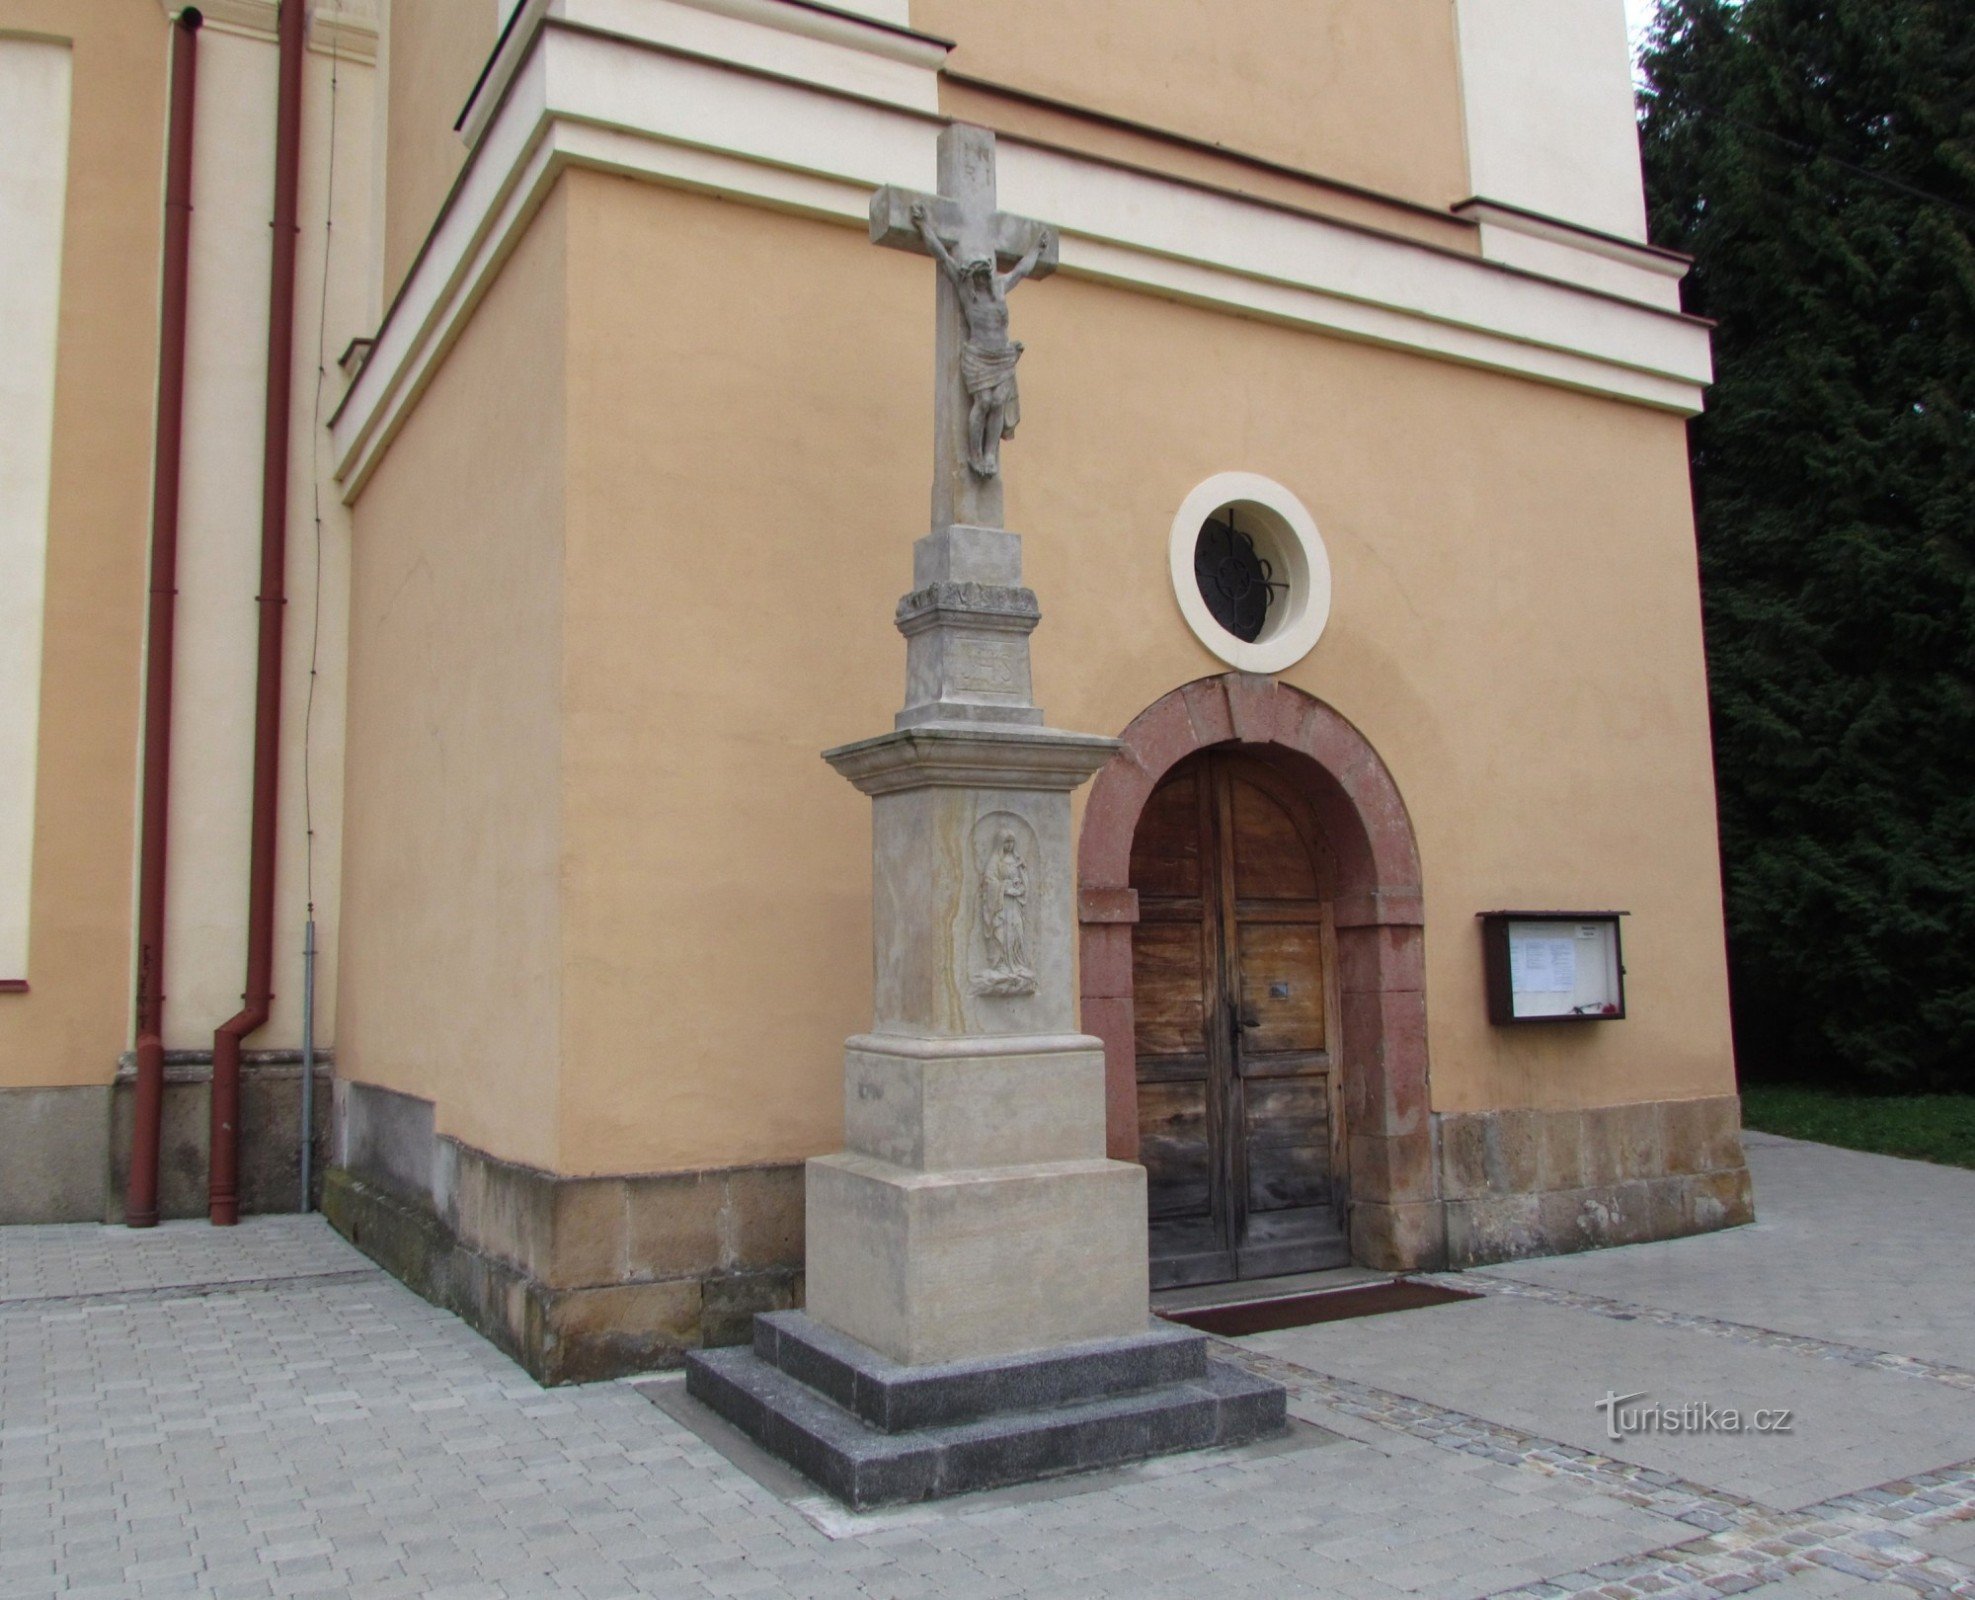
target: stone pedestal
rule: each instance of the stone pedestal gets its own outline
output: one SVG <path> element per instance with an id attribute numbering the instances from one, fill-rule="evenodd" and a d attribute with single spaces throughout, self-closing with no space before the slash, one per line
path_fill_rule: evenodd
<path id="1" fill-rule="evenodd" d="M 1006 290 L 1055 266 L 1054 230 L 996 210 L 993 132 L 956 123 L 938 137 L 939 195 L 880 190 L 871 204 L 871 240 L 938 258 L 932 531 L 914 545 L 914 582 L 895 618 L 907 642 L 907 696 L 890 733 L 825 752 L 834 768 L 873 799 L 874 1021 L 845 1048 L 845 1152 L 811 1161 L 806 1170 L 806 1316 L 757 1317 L 754 1348 L 689 1356 L 688 1390 L 852 1505 L 919 1499 L 1261 1435 L 1286 1425 L 1282 1389 L 1207 1361 L 1200 1337 L 1149 1327 L 1146 1190 L 1143 1168 L 1106 1159 L 1103 1044 L 1078 1032 L 1074 990 L 1075 878 L 1069 795 L 1113 755 L 1117 740 L 1049 729 L 1033 700 L 1028 640 L 1041 615 L 1022 579 L 1020 538 L 1001 527 L 1003 487 L 993 450 L 1018 415 Z"/>
<path id="2" fill-rule="evenodd" d="M 846 1153 L 812 1161 L 808 1167 L 806 1266 L 810 1314 L 894 1361 L 907 1364 L 973 1359 L 1140 1331 L 1146 1318 L 1144 1170 L 1104 1159 L 1101 1052 L 1087 1038 L 1072 1035 L 965 1041 L 867 1035 L 850 1041 L 846 1053 Z"/>
<path id="3" fill-rule="evenodd" d="M 908 642 L 907 699 L 891 733 L 827 752 L 831 765 L 873 799 L 874 1022 L 845 1046 L 845 1151 L 809 1162 L 806 1183 L 806 1315 L 757 1318 L 755 1347 L 689 1357 L 690 1391 L 841 1497 L 858 1506 L 922 1498 L 1277 1432 L 1286 1422 L 1281 1389 L 1207 1361 L 1200 1336 L 1149 1326 L 1145 1170 L 1106 1158 L 1103 1045 L 1077 1031 L 1073 969 L 1075 879 L 1069 797 L 1117 748 L 1114 740 L 1047 729 L 1031 698 L 1028 641 L 1040 612 L 1021 580 L 1019 538 L 1000 529 L 948 523 L 915 546 L 915 588 L 899 604 L 898 625 Z M 871 1397 L 908 1393 L 914 1401 L 871 1412 Z"/>
<path id="4" fill-rule="evenodd" d="M 982 1359 L 1143 1331 L 1147 1302 L 1144 1169 L 1105 1159 L 1102 1042 L 1077 1033 L 1073 982 L 1074 874 L 1069 795 L 1112 755 L 1115 740 L 1046 729 L 1031 697 L 1028 638 L 1040 617 L 1034 594 L 1021 586 L 1020 539 L 1000 529 L 950 523 L 917 542 L 913 591 L 899 604 L 898 625 L 908 642 L 906 703 L 893 732 L 827 753 L 831 765 L 873 799 L 874 1027 L 846 1044 L 845 1152 L 809 1164 L 806 1267 L 810 1316 L 899 1364 Z"/>

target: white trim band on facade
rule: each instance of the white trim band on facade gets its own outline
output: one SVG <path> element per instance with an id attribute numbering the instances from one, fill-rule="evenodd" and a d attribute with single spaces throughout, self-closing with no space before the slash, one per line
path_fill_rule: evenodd
<path id="1" fill-rule="evenodd" d="M 870 191 L 882 185 L 934 187 L 937 115 L 665 46 L 543 20 L 331 426 L 344 497 L 353 499 L 563 167 L 584 165 L 865 229 Z M 1706 325 L 1664 310 L 1236 194 L 1004 135 L 1000 148 L 1000 203 L 1060 227 L 1062 272 L 1677 412 L 1697 413 L 1711 370 Z"/>
<path id="2" fill-rule="evenodd" d="M 8 130 L 7 158 L 0 165 L 0 327 L 6 330 L 9 352 L 0 369 L 0 511 L 0 982 L 27 979 L 59 310 L 69 154 L 72 58 L 67 44 L 0 37 L 0 127 Z"/>
<path id="3" fill-rule="evenodd" d="M 1283 672 L 1309 654 L 1327 626 L 1332 604 L 1332 574 L 1326 546 L 1309 511 L 1291 491 L 1273 480 L 1251 472 L 1231 471 L 1214 475 L 1191 490 L 1175 514 L 1168 541 L 1169 572 L 1181 613 L 1193 633 L 1213 655 L 1240 671 L 1266 675 Z M 1226 629 L 1213 615 L 1200 588 L 1195 563 L 1196 544 L 1206 521 L 1230 507 L 1244 512 L 1248 532 L 1271 577 L 1284 584 L 1284 592 L 1270 604 L 1268 617 L 1255 641 L 1245 641 Z"/>
<path id="4" fill-rule="evenodd" d="M 309 47 L 318 53 L 369 64 L 376 60 L 379 33 L 378 0 L 315 0 L 308 13 L 306 35 Z M 206 27 L 271 43 L 277 38 L 278 0 L 196 0 Z M 158 0 L 167 17 L 174 17 L 194 0 Z"/>
<path id="5" fill-rule="evenodd" d="M 520 12 L 504 30 L 460 117 L 457 128 L 470 147 L 477 144 L 493 118 L 511 81 L 525 65 L 535 33 L 546 19 L 676 49 L 927 112 L 937 112 L 937 74 L 950 48 L 947 42 L 913 32 L 900 21 L 855 15 L 841 7 L 813 4 L 806 0 L 520 0 Z"/>
<path id="6" fill-rule="evenodd" d="M 1584 228 L 1477 196 L 1452 207 L 1453 215 L 1476 223 L 1484 259 L 1677 312 L 1681 307 L 1680 285 L 1691 265 L 1689 257 Z"/>

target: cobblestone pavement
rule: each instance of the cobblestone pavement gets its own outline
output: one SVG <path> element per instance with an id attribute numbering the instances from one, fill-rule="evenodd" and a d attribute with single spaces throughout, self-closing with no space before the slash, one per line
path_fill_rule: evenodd
<path id="1" fill-rule="evenodd" d="M 1950 1253 L 1975 1233 L 1975 1191 L 1937 1190 L 1929 1168 L 1761 1143 L 1750 1152 L 1773 1246 L 1759 1262 L 1710 1238 L 1651 1248 L 1650 1292 L 1633 1298 L 1615 1253 L 1489 1269 L 1486 1300 L 1231 1342 L 1230 1355 L 1289 1384 L 1294 1414 L 1326 1431 L 1312 1447 L 1224 1453 L 862 1519 L 816 1517 L 746 1472 L 627 1383 L 544 1391 L 462 1324 L 409 1294 L 311 1218 L 260 1218 L 229 1232 L 176 1223 L 144 1235 L 86 1226 L 0 1230 L 0 1596 L 301 1595 L 480 1597 L 742 1595 L 776 1597 L 1393 1596 L 1708 1600 L 1754 1590 L 1760 1600 L 1975 1599 L 1975 1424 L 1957 1434 L 1969 1395 L 1942 1292 L 1909 1324 L 1911 1252 L 1831 1254 L 1789 1210 L 1805 1172 L 1875 1162 L 1864 1189 L 1903 1213 L 1921 1190 Z M 1582 1398 L 1611 1386 L 1659 1396 L 1798 1407 L 1804 1432 L 1692 1450 L 1660 1438 L 1609 1442 Z M 1753 1319 L 1749 1273 L 1777 1274 L 1775 1324 Z M 1924 1352 L 1900 1344 L 1906 1326 L 1920 1326 Z"/>

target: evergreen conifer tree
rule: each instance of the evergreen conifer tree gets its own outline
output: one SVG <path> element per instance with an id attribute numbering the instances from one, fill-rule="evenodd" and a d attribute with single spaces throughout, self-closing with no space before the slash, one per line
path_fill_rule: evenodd
<path id="1" fill-rule="evenodd" d="M 1714 725 L 1738 1052 L 1745 1077 L 1828 1077 L 1865 1086 L 1975 1089 L 1975 413 L 1975 2 L 1955 0 L 1663 0 L 1643 56 L 1642 138 L 1654 241 L 1695 256 L 1687 309 L 1716 320 L 1717 381 L 1691 435 Z"/>

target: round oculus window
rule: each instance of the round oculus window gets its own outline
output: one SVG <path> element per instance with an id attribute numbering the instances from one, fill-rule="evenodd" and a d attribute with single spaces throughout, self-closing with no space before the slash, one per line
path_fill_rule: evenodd
<path id="1" fill-rule="evenodd" d="M 1243 642 L 1253 643 L 1263 632 L 1271 605 L 1289 586 L 1273 576 L 1273 564 L 1257 551 L 1253 536 L 1241 527 L 1239 509 L 1231 505 L 1203 524 L 1195 544 L 1194 561 L 1195 582 L 1212 616 L 1227 631 Z"/>
<path id="2" fill-rule="evenodd" d="M 1239 670 L 1269 673 L 1283 670 L 1307 654 L 1323 632 L 1331 605 L 1331 576 L 1327 552 L 1313 520 L 1297 498 L 1276 482 L 1251 473 L 1222 473 L 1200 485 L 1186 497 L 1172 525 L 1169 554 L 1176 597 L 1189 627 L 1211 652 Z"/>

